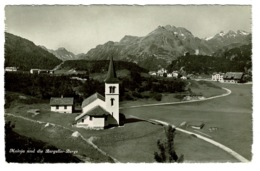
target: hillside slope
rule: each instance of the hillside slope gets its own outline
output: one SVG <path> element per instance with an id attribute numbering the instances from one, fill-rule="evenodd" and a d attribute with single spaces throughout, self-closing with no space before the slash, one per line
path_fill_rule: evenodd
<path id="1" fill-rule="evenodd" d="M 238 47 L 230 48 L 225 49 L 227 50 L 219 51 L 217 52 L 218 57 L 209 56 L 197 55 L 191 55 L 179 57 L 177 60 L 172 61 L 172 63 L 168 66 L 168 70 L 172 71 L 173 70 L 178 70 L 182 68 L 189 73 L 202 73 L 209 74 L 213 72 L 231 72 L 229 71 L 238 72 L 243 72 L 246 70 L 251 70 L 252 68 L 252 44 L 248 44 L 250 45 L 243 45 Z"/>
<path id="2" fill-rule="evenodd" d="M 108 68 L 109 62 L 108 60 L 94 60 L 90 61 L 86 60 L 67 60 L 69 61 L 65 61 L 55 69 L 58 70 L 72 70 L 83 71 L 87 71 L 90 73 L 106 73 Z M 147 70 L 141 67 L 134 63 L 123 61 L 114 61 L 114 63 L 116 70 L 124 70 L 124 69 L 135 72 L 148 72 Z"/>
<path id="3" fill-rule="evenodd" d="M 56 57 L 52 54 L 45 50 L 37 46 L 32 42 L 28 40 L 14 35 L 6 32 L 5 35 L 5 67 L 16 66 L 14 67 L 19 67 L 20 70 L 29 70 L 33 68 L 46 69 L 51 69 L 53 68 L 60 63 L 61 63 L 61 60 Z"/>

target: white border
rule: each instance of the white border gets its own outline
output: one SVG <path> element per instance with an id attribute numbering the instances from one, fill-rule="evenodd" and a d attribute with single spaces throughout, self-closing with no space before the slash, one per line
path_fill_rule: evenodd
<path id="1" fill-rule="evenodd" d="M 236 169 L 237 171 L 252 170 L 257 170 L 257 163 L 259 161 L 259 151 L 260 153 L 259 144 L 260 146 L 259 137 L 260 133 L 259 124 L 259 108 L 257 104 L 259 96 L 259 91 L 256 89 L 260 88 L 258 79 L 259 67 L 258 65 L 260 56 L 259 51 L 259 37 L 260 39 L 259 30 L 259 23 L 257 22 L 259 14 L 259 5 L 257 4 L 257 0 L 216 0 L 212 1 L 206 0 L 155 0 L 129 0 L 127 1 L 111 0 L 109 2 L 104 0 L 89 1 L 83 0 L 75 0 L 71 1 L 67 0 L 44 0 L 46 1 L 38 0 L 23 0 L 22 2 L 17 0 L 13 0 L 7 1 L 1 2 L 1 10 L 0 14 L 1 24 L 1 29 L 0 33 L 1 39 L 1 59 L 4 59 L 3 55 L 4 53 L 3 49 L 4 45 L 4 6 L 8 4 L 9 5 L 30 4 L 65 4 L 75 4 L 73 5 L 82 4 L 86 5 L 93 4 L 130 4 L 128 5 L 136 4 L 140 5 L 151 4 L 167 4 L 171 5 L 178 4 L 218 4 L 225 5 L 223 4 L 240 5 L 252 5 L 253 15 L 252 31 L 253 35 L 253 72 L 254 76 L 253 85 L 253 133 L 254 134 L 253 141 L 253 158 L 252 162 L 244 164 L 173 164 L 170 165 L 148 164 L 79 164 L 78 165 L 70 164 L 62 165 L 63 169 L 68 169 L 72 170 L 77 169 L 89 170 L 93 169 L 98 170 L 111 170 L 109 169 L 124 170 L 144 169 L 155 170 L 167 169 L 172 170 L 197 170 L 218 170 L 226 169 L 231 170 Z M 40 164 L 42 165 L 34 164 L 33 165 L 9 164 L 5 163 L 4 154 L 4 135 L 0 139 L 0 152 L 1 165 L 4 170 L 24 169 L 43 170 L 52 169 L 50 170 L 58 169 L 61 165 L 54 164 L 55 165 L 45 164 Z M 4 121 L 2 116 L 1 120 L 0 134 L 3 135 L 4 131 L 3 129 Z M 2 106 L 4 103 L 3 98 L 4 92 L 3 88 L 2 90 L 1 97 Z M 4 86 L 4 80 L 1 76 L 0 85 L 2 87 Z M 1 62 L 1 75 L 3 75 L 3 62 Z M 3 117 L 3 106 L 1 111 Z"/>

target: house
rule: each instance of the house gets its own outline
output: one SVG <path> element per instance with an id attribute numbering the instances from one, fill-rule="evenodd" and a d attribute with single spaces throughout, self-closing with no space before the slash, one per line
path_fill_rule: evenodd
<path id="1" fill-rule="evenodd" d="M 95 129 L 103 129 L 112 126 L 118 126 L 120 121 L 119 120 L 119 80 L 117 79 L 115 70 L 114 68 L 113 59 L 111 56 L 107 76 L 105 80 L 104 79 L 105 85 L 105 97 L 98 93 L 96 93 L 85 99 L 82 103 L 82 113 L 75 118 L 76 124 L 77 127 L 81 127 Z"/>
<path id="2" fill-rule="evenodd" d="M 238 83 L 242 82 L 242 81 L 244 74 L 243 72 L 227 72 L 224 76 L 224 82 L 231 83 Z"/>
<path id="3" fill-rule="evenodd" d="M 165 72 L 167 75 L 167 70 L 163 68 L 162 68 L 157 71 L 157 75 L 163 77 Z"/>
<path id="4" fill-rule="evenodd" d="M 30 73 L 33 74 L 38 74 L 38 73 L 40 69 L 30 69 Z"/>
<path id="5" fill-rule="evenodd" d="M 64 113 L 73 113 L 74 109 L 74 98 L 68 97 L 63 97 L 63 96 L 59 98 L 51 97 L 50 101 L 51 111 L 55 112 Z"/>
<path id="6" fill-rule="evenodd" d="M 213 73 L 212 76 L 212 81 L 215 81 L 224 82 L 224 78 L 223 80 L 224 74 L 222 73 Z"/>
<path id="7" fill-rule="evenodd" d="M 173 71 L 172 73 L 172 77 L 177 78 L 178 76 L 178 71 Z"/>
<path id="8" fill-rule="evenodd" d="M 168 73 L 167 76 L 168 77 L 173 77 L 172 73 Z"/>
<path id="9" fill-rule="evenodd" d="M 5 70 L 7 72 L 16 72 L 18 70 L 17 67 L 6 67 Z"/>

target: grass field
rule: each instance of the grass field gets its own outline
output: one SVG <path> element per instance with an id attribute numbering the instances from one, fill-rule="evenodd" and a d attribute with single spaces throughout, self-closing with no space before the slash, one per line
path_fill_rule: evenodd
<path id="1" fill-rule="evenodd" d="M 126 109 L 121 110 L 121 112 L 128 115 L 132 115 L 147 119 L 158 119 L 164 121 L 169 122 L 177 126 L 184 122 L 190 122 L 201 121 L 205 123 L 205 127 L 201 131 L 211 136 L 215 140 L 231 148 L 248 159 L 250 160 L 252 155 L 251 153 L 252 137 L 252 102 L 251 85 L 222 84 L 221 85 L 228 88 L 232 91 L 231 95 L 224 97 L 207 101 L 185 104 L 162 106 L 149 107 Z M 218 129 L 210 132 L 210 128 L 216 128 Z"/>
<path id="2" fill-rule="evenodd" d="M 27 121 L 19 118 L 15 118 L 11 116 L 6 116 L 6 121 L 11 121 L 14 125 L 15 123 L 15 127 L 13 130 L 21 135 L 45 142 L 51 145 L 55 146 L 60 149 L 65 150 L 70 149 L 68 150 L 77 152 L 74 154 L 82 156 L 88 160 L 86 161 L 93 162 L 111 162 L 112 160 L 106 156 L 103 155 L 86 142 L 82 139 L 78 137 L 79 138 L 72 137 L 71 135 L 73 132 L 69 130 L 61 128 L 62 127 L 57 127 L 50 125 L 46 127 L 45 124 L 41 124 Z"/>
<path id="3" fill-rule="evenodd" d="M 92 137 L 94 144 L 110 155 L 122 162 L 154 162 L 153 154 L 157 150 L 156 143 L 158 139 L 163 139 L 165 135 L 163 127 L 142 121 L 135 120 L 130 116 L 132 115 L 147 119 L 157 119 L 175 124 L 177 126 L 185 121 L 189 123 L 196 121 L 201 121 L 205 123 L 204 128 L 200 131 L 209 135 L 215 140 L 231 148 L 248 159 L 251 159 L 252 129 L 252 102 L 251 85 L 242 85 L 220 84 L 232 90 L 232 94 L 228 96 L 217 99 L 201 102 L 185 104 L 161 106 L 126 109 L 120 111 L 124 113 L 128 119 L 128 123 L 121 127 L 104 130 L 88 130 L 71 126 L 77 114 L 61 114 L 49 111 L 49 106 L 47 103 L 27 104 L 22 104 L 18 102 L 14 102 L 5 112 L 26 117 L 35 120 L 54 123 L 68 128 L 69 130 L 51 126 L 46 127 L 42 124 L 33 123 L 17 118 L 6 116 L 6 121 L 12 121 L 16 126 L 14 130 L 22 135 L 43 141 L 62 149 L 78 150 L 80 155 L 85 157 L 94 162 L 111 162 L 111 159 L 103 155 L 87 143 L 81 139 L 76 139 L 71 137 L 72 131 L 78 131 L 87 139 Z M 232 156 L 220 149 L 193 136 L 177 132 L 175 140 L 177 154 L 184 154 L 185 162 L 238 162 Z M 40 109 L 40 114 L 36 115 L 26 112 L 32 109 Z M 218 128 L 211 132 L 211 128 Z M 125 104 L 128 106 L 132 104 Z M 134 102 L 139 104 L 138 101 Z M 186 128 L 192 131 L 192 129 Z"/>
<path id="4" fill-rule="evenodd" d="M 214 83 L 206 81 L 200 81 L 188 80 L 189 83 L 190 81 L 190 85 L 189 87 L 192 91 L 192 93 L 199 94 L 200 94 L 205 97 L 210 97 L 226 93 L 226 91 L 222 89 L 221 88 L 222 85 L 217 85 Z M 176 98 L 176 95 L 188 94 L 185 92 L 179 92 L 177 93 L 162 93 L 162 100 L 160 101 L 156 101 L 156 100 L 152 98 L 144 99 L 139 99 L 135 101 L 126 101 L 120 102 L 120 106 L 122 107 L 126 107 L 139 105 L 150 104 L 158 103 L 173 102 L 177 102 L 182 101 L 182 99 Z"/>

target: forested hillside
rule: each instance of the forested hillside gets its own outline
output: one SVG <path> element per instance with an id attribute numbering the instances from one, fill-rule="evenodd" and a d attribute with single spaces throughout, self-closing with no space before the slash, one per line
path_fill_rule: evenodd
<path id="1" fill-rule="evenodd" d="M 220 56 L 218 57 L 209 56 L 197 55 L 192 55 L 182 56 L 172 62 L 168 67 L 169 71 L 178 70 L 182 67 L 187 73 L 200 74 L 204 73 L 205 74 L 210 74 L 213 72 L 231 72 L 229 71 L 238 72 L 244 72 L 244 71 L 252 68 L 252 58 L 251 60 L 252 52 L 252 45 L 250 44 L 248 45 L 243 45 L 239 47 L 228 49 L 218 54 Z"/>
<path id="2" fill-rule="evenodd" d="M 25 70 L 23 71 L 29 70 L 33 68 L 46 69 L 52 69 L 62 61 L 56 57 L 52 54 L 45 50 L 40 47 L 37 46 L 32 42 L 28 40 L 14 35 L 9 33 L 5 33 L 5 67 L 19 67 L 19 70 Z"/>

